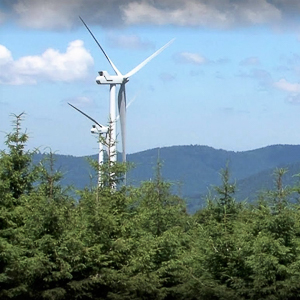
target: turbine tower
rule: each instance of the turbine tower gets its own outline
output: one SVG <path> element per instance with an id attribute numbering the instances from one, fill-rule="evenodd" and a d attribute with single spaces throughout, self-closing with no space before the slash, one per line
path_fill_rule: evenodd
<path id="1" fill-rule="evenodd" d="M 98 183 L 99 187 L 102 183 L 102 179 L 101 168 L 104 162 L 104 150 L 103 146 L 107 146 L 107 142 L 106 142 L 108 131 L 108 127 L 104 126 L 99 123 L 94 119 L 73 105 L 69 103 L 68 102 L 69 105 L 82 114 L 93 122 L 94 124 L 91 129 L 91 133 L 96 134 L 98 134 L 99 151 L 98 160 L 99 168 L 98 179 Z"/>
<path id="2" fill-rule="evenodd" d="M 125 75 L 120 72 L 108 56 L 91 31 L 81 17 L 79 17 L 101 50 L 116 74 L 117 75 L 111 75 L 106 71 L 101 71 L 97 73 L 100 75 L 96 77 L 97 84 L 105 84 L 110 86 L 110 117 L 111 125 L 112 147 L 111 151 L 113 154 L 112 161 L 116 161 L 117 157 L 116 146 L 116 85 L 120 85 L 118 96 L 118 107 L 120 119 L 122 144 L 122 158 L 123 162 L 126 162 L 126 95 L 125 86 L 131 76 L 137 72 L 156 56 L 162 52 L 166 48 L 175 40 L 173 39 L 166 44 Z"/>

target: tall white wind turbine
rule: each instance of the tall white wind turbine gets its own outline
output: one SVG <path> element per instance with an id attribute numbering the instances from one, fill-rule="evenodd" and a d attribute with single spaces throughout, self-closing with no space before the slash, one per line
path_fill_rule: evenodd
<path id="1" fill-rule="evenodd" d="M 106 71 L 100 71 L 96 79 L 97 84 L 105 84 L 110 85 L 110 110 L 111 130 L 111 134 L 113 142 L 113 147 L 111 150 L 113 154 L 113 161 L 117 160 L 116 151 L 116 89 L 116 84 L 121 85 L 118 94 L 118 105 L 120 120 L 121 129 L 122 145 L 122 156 L 123 162 L 126 162 L 126 95 L 125 86 L 131 76 L 137 72 L 172 43 L 175 40 L 173 39 L 166 44 L 125 75 L 120 72 L 108 56 L 82 18 L 80 17 L 81 20 L 101 50 L 116 74 L 117 75 L 111 75 Z"/>
<path id="2" fill-rule="evenodd" d="M 69 105 L 82 114 L 93 122 L 94 124 L 91 129 L 91 133 L 96 134 L 98 134 L 99 151 L 98 160 L 99 167 L 103 166 L 104 160 L 104 146 L 108 146 L 106 141 L 108 133 L 108 127 L 103 125 L 99 123 L 94 119 L 73 105 L 69 103 L 68 102 Z M 101 185 L 102 181 L 102 177 L 101 170 L 99 170 L 98 177 L 98 185 Z"/>

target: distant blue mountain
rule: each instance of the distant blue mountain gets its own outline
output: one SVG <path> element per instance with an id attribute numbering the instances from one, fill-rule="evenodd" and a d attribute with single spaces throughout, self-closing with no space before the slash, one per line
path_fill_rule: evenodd
<path id="1" fill-rule="evenodd" d="M 252 199 L 258 190 L 265 187 L 269 187 L 273 180 L 271 175 L 275 168 L 286 167 L 290 168 L 289 177 L 289 182 L 296 179 L 292 175 L 300 172 L 300 145 L 275 145 L 249 151 L 238 152 L 216 149 L 207 146 L 193 145 L 188 146 L 176 146 L 152 149 L 128 155 L 127 158 L 134 166 L 127 174 L 127 183 L 136 186 L 142 181 L 146 181 L 152 179 L 155 175 L 155 169 L 159 160 L 162 164 L 162 178 L 173 183 L 173 191 L 186 199 L 191 207 L 199 207 L 203 201 L 203 197 L 212 186 L 221 184 L 220 171 L 228 165 L 231 175 L 232 181 L 237 183 L 238 192 L 237 194 L 238 200 Z M 55 155 L 55 167 L 61 171 L 64 175 L 62 182 L 63 185 L 72 185 L 79 189 L 96 184 L 97 180 L 96 174 L 89 165 L 88 158 L 98 160 L 98 155 L 87 157 L 77 157 L 66 155 Z M 38 162 L 43 156 L 43 154 L 37 154 L 33 159 Z"/>

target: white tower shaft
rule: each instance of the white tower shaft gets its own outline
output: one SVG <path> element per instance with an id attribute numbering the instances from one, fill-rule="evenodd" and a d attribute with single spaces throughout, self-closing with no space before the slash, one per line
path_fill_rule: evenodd
<path id="1" fill-rule="evenodd" d="M 102 179 L 103 181 L 102 175 L 102 171 L 103 173 L 102 169 L 104 158 L 104 151 L 102 141 L 100 139 L 100 135 L 99 138 L 99 150 L 98 163 L 99 167 L 98 180 L 98 185 L 99 187 L 102 186 Z"/>
<path id="2" fill-rule="evenodd" d="M 109 145 L 110 149 L 110 161 L 115 162 L 117 161 L 116 133 L 116 99 L 115 101 L 116 93 L 116 84 L 111 84 L 110 87 L 110 112 L 111 132 L 110 131 L 111 138 L 111 145 Z"/>

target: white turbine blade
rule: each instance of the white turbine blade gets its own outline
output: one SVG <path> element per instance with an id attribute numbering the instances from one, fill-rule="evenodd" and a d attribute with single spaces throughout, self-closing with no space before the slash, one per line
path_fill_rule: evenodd
<path id="1" fill-rule="evenodd" d="M 137 96 L 136 94 L 129 102 L 129 103 L 126 104 L 126 111 L 132 103 L 136 100 Z M 116 116 L 116 121 L 118 121 L 120 117 L 119 113 L 117 117 Z"/>
<path id="2" fill-rule="evenodd" d="M 125 75 L 124 77 L 127 78 L 131 76 L 137 72 L 150 61 L 156 56 L 159 54 L 172 43 L 173 43 L 175 39 L 172 39 L 166 44 L 150 56 L 136 67 Z"/>
<path id="3" fill-rule="evenodd" d="M 136 94 L 129 102 L 126 106 L 126 109 L 128 109 L 131 104 L 136 100 L 137 96 Z"/>
<path id="4" fill-rule="evenodd" d="M 125 162 L 126 162 L 126 100 L 125 83 L 121 84 L 118 95 L 118 104 L 120 120 L 121 131 L 122 145 L 122 161 Z"/>
<path id="5" fill-rule="evenodd" d="M 89 28 L 80 16 L 79 17 L 80 19 L 87 29 L 99 47 L 105 56 L 116 73 L 117 75 L 122 76 L 121 72 L 119 71 L 111 60 L 106 53 L 98 41 L 93 34 Z"/>
<path id="6" fill-rule="evenodd" d="M 104 126 L 100 124 L 95 120 L 85 113 L 71 104 L 69 103 L 68 103 L 69 105 L 78 111 L 86 117 L 92 121 L 101 128 Z"/>

